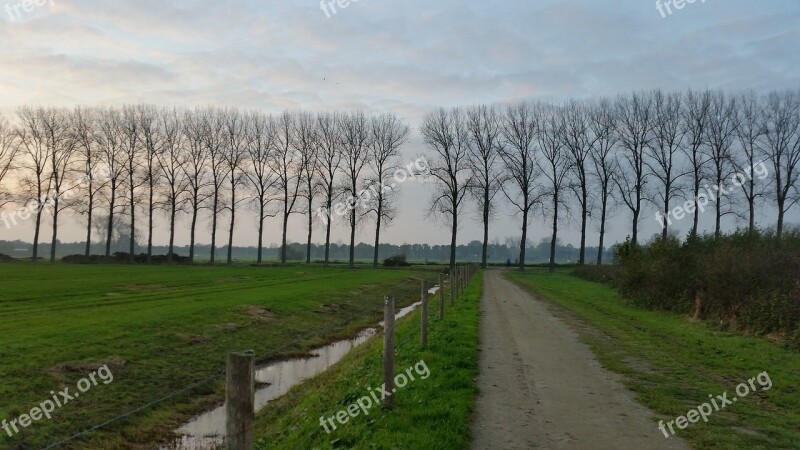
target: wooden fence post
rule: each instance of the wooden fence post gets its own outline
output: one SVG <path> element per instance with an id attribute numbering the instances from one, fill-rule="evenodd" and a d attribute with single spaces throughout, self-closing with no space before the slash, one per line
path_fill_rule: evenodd
<path id="1" fill-rule="evenodd" d="M 449 292 L 450 306 L 453 306 L 455 293 L 454 291 L 455 287 L 455 282 L 453 269 L 451 268 L 449 272 Z"/>
<path id="2" fill-rule="evenodd" d="M 394 333 L 395 311 L 395 298 L 388 295 L 385 299 L 384 326 L 384 345 L 383 352 L 384 374 L 384 390 L 390 393 L 384 399 L 384 407 L 391 408 L 394 404 L 393 396 L 394 386 Z"/>
<path id="3" fill-rule="evenodd" d="M 255 355 L 253 351 L 230 352 L 227 359 L 226 376 L 226 412 L 227 416 L 226 423 L 226 448 L 233 450 L 252 450 L 253 444 L 255 377 Z"/>
<path id="4" fill-rule="evenodd" d="M 427 344 L 428 320 L 428 289 L 427 282 L 423 280 L 421 283 L 421 303 L 422 301 L 421 310 L 421 344 L 424 348 Z"/>
<path id="5" fill-rule="evenodd" d="M 443 319 L 444 311 L 444 274 L 440 272 L 439 277 L 439 294 L 438 315 L 438 319 L 441 320 Z"/>

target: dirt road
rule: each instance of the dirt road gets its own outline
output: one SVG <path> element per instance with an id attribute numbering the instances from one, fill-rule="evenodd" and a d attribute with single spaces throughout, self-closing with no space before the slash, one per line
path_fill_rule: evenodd
<path id="1" fill-rule="evenodd" d="M 473 427 L 473 449 L 687 449 L 686 444 L 674 436 L 666 439 L 651 419 L 653 413 L 633 400 L 633 394 L 620 383 L 618 376 L 602 368 L 589 348 L 580 341 L 572 326 L 553 314 L 549 306 L 507 280 L 497 271 L 487 271 L 485 275 L 484 294 L 481 305 L 479 393 Z"/>

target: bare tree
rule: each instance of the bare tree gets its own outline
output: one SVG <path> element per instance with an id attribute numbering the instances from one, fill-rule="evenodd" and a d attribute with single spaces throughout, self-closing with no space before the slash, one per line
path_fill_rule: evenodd
<path id="1" fill-rule="evenodd" d="M 147 184 L 147 202 L 148 222 L 147 245 L 147 263 L 151 263 L 153 246 L 154 212 L 157 206 L 156 201 L 156 188 L 160 181 L 163 173 L 158 156 L 162 151 L 165 141 L 164 131 L 160 113 L 156 107 L 149 105 L 138 105 L 135 109 L 140 134 L 139 139 L 141 146 L 141 161 L 143 182 Z"/>
<path id="2" fill-rule="evenodd" d="M 539 127 L 537 105 L 525 102 L 508 107 L 502 120 L 502 133 L 506 144 L 500 147 L 499 154 L 510 185 L 505 182 L 501 183 L 503 194 L 522 216 L 522 226 L 521 237 L 519 241 L 519 270 L 523 271 L 525 267 L 528 221 L 531 210 L 541 201 L 540 187 L 537 182 L 540 172 L 537 162 L 536 142 L 536 134 Z"/>
<path id="3" fill-rule="evenodd" d="M 469 138 L 464 113 L 458 109 L 446 110 L 441 108 L 425 116 L 421 128 L 421 132 L 427 145 L 434 152 L 434 159 L 430 163 L 430 176 L 434 182 L 435 190 L 430 206 L 428 214 L 433 217 L 442 217 L 449 223 L 451 230 L 450 259 L 449 263 L 451 268 L 455 267 L 458 224 L 459 215 L 471 184 L 471 171 L 469 165 Z"/>
<path id="4" fill-rule="evenodd" d="M 720 91 L 711 94 L 711 98 L 706 133 L 706 154 L 708 162 L 709 176 L 714 185 L 710 190 L 706 184 L 707 195 L 710 196 L 715 205 L 715 236 L 719 237 L 721 233 L 721 220 L 724 215 L 734 214 L 730 207 L 734 199 L 725 189 L 725 180 L 734 173 L 732 148 L 736 138 L 738 117 L 735 97 L 729 97 Z M 727 210 L 723 212 L 723 203 L 729 206 Z"/>
<path id="5" fill-rule="evenodd" d="M 489 231 L 489 224 L 493 211 L 492 202 L 500 189 L 500 174 L 498 170 L 499 148 L 502 144 L 501 137 L 500 119 L 494 107 L 483 105 L 466 109 L 466 125 L 469 138 L 469 165 L 472 172 L 470 191 L 477 202 L 481 217 L 483 228 L 482 257 L 482 267 L 487 267 Z"/>
<path id="6" fill-rule="evenodd" d="M 593 143 L 595 136 L 591 133 L 588 106 L 582 102 L 571 101 L 564 108 L 562 118 L 563 138 L 565 146 L 569 153 L 571 170 L 577 183 L 570 183 L 570 187 L 575 194 L 581 209 L 581 233 L 578 265 L 583 265 L 585 262 L 587 221 L 590 213 L 589 196 L 590 190 L 589 165 Z"/>
<path id="7" fill-rule="evenodd" d="M 306 202 L 307 226 L 306 259 L 306 263 L 311 263 L 311 254 L 313 223 L 313 210 L 314 200 L 319 189 L 318 169 L 319 153 L 318 131 L 316 117 L 307 112 L 300 112 L 295 123 L 296 146 L 300 155 L 300 169 L 302 173 L 302 187 L 300 195 Z"/>
<path id="8" fill-rule="evenodd" d="M 139 112 L 135 106 L 124 106 L 121 113 L 122 147 L 123 169 L 125 173 L 127 196 L 127 206 L 130 218 L 129 247 L 129 262 L 133 263 L 135 254 L 136 240 L 136 208 L 141 199 L 138 189 L 147 181 L 142 174 L 142 147 L 139 142 L 140 134 Z"/>
<path id="9" fill-rule="evenodd" d="M 210 195 L 209 191 L 208 166 L 209 154 L 206 150 L 205 142 L 206 126 L 202 110 L 187 111 L 184 117 L 184 131 L 186 139 L 186 153 L 183 159 L 183 168 L 188 184 L 189 196 L 188 201 L 191 211 L 190 240 L 189 258 L 190 262 L 194 262 L 194 254 L 196 238 L 196 228 L 200 210 L 206 208 L 206 203 Z"/>
<path id="10" fill-rule="evenodd" d="M 52 210 L 52 234 L 50 250 L 50 262 L 55 262 L 60 212 L 70 204 L 66 201 L 73 195 L 72 188 L 68 183 L 68 177 L 76 144 L 70 115 L 68 110 L 49 108 L 41 111 L 41 121 L 45 134 L 45 140 L 48 147 L 50 180 L 50 195 L 48 199 Z"/>
<path id="11" fill-rule="evenodd" d="M 114 220 L 116 211 L 119 206 L 117 202 L 121 186 L 124 180 L 121 176 L 124 165 L 124 131 L 119 111 L 114 109 L 105 109 L 100 112 L 98 124 L 97 139 L 101 162 L 108 171 L 109 176 L 107 192 L 104 192 L 108 205 L 107 223 L 105 229 L 106 234 L 105 257 L 110 256 L 111 246 L 114 230 Z"/>
<path id="12" fill-rule="evenodd" d="M 618 120 L 618 132 L 620 148 L 620 176 L 614 179 L 620 193 L 620 198 L 632 213 L 632 227 L 631 240 L 633 244 L 638 244 L 638 229 L 643 200 L 647 197 L 647 182 L 650 174 L 645 163 L 647 155 L 646 150 L 650 144 L 653 115 L 652 98 L 644 93 L 635 93 L 630 96 L 620 96 L 615 103 Z"/>
<path id="13" fill-rule="evenodd" d="M 370 133 L 369 122 L 362 110 L 342 116 L 340 126 L 342 142 L 343 160 L 343 167 L 346 178 L 346 183 L 343 190 L 349 209 L 350 239 L 349 267 L 354 267 L 355 249 L 355 234 L 360 216 L 357 212 L 357 208 L 362 193 L 359 185 L 362 181 L 363 172 L 369 163 L 370 157 L 369 149 L 370 145 Z"/>
<path id="14" fill-rule="evenodd" d="M 11 192 L 4 189 L 2 184 L 4 180 L 15 168 L 15 158 L 18 153 L 19 148 L 19 144 L 15 136 L 16 132 L 13 127 L 4 117 L 0 116 L 0 208 L 11 201 L 12 197 Z"/>
<path id="15" fill-rule="evenodd" d="M 232 264 L 233 239 L 237 204 L 247 199 L 245 196 L 237 199 L 236 191 L 247 180 L 243 170 L 247 154 L 246 150 L 247 130 L 245 118 L 237 109 L 223 110 L 225 126 L 225 151 L 224 156 L 227 171 L 230 193 L 230 198 L 227 207 L 231 214 L 228 240 L 227 257 L 227 263 Z"/>
<path id="16" fill-rule="evenodd" d="M 203 145 L 208 158 L 211 194 L 211 213 L 212 217 L 211 226 L 210 264 L 215 264 L 216 248 L 216 234 L 219 215 L 224 209 L 225 201 L 223 197 L 223 186 L 228 176 L 228 168 L 225 149 L 226 138 L 225 131 L 224 111 L 216 108 L 206 108 L 201 112 L 203 120 Z"/>
<path id="17" fill-rule="evenodd" d="M 84 254 L 87 258 L 91 253 L 91 241 L 94 222 L 93 221 L 97 198 L 106 185 L 106 174 L 99 174 L 101 156 L 98 144 L 98 129 L 99 111 L 95 109 L 79 107 L 72 111 L 72 123 L 75 142 L 75 154 L 76 172 L 83 182 L 80 187 L 83 194 L 84 201 L 78 202 L 73 208 L 80 214 L 86 214 L 87 218 L 85 250 Z"/>
<path id="18" fill-rule="evenodd" d="M 542 157 L 539 162 L 543 174 L 547 181 L 545 188 L 547 195 L 551 198 L 552 216 L 552 235 L 550 249 L 549 269 L 551 273 L 555 271 L 556 247 L 558 239 L 558 230 L 559 212 L 561 207 L 567 207 L 567 199 L 562 195 L 562 191 L 568 187 L 571 164 L 569 149 L 564 145 L 565 122 L 563 119 L 564 109 L 549 105 L 543 108 L 537 135 Z"/>
<path id="19" fill-rule="evenodd" d="M 370 120 L 371 137 L 369 141 L 369 163 L 372 169 L 374 180 L 370 180 L 371 207 L 370 212 L 374 213 L 376 218 L 376 227 L 373 260 L 373 267 L 378 267 L 381 228 L 385 224 L 393 220 L 395 211 L 392 202 L 392 195 L 395 191 L 396 186 L 385 184 L 392 176 L 392 172 L 396 169 L 401 147 L 407 140 L 409 133 L 409 129 L 395 114 L 383 114 Z"/>
<path id="20" fill-rule="evenodd" d="M 35 204 L 36 212 L 32 256 L 34 262 L 38 262 L 38 250 L 41 221 L 41 215 L 46 203 L 46 196 L 50 188 L 51 177 L 48 171 L 48 164 L 50 160 L 50 147 L 47 142 L 46 130 L 43 121 L 43 109 L 39 108 L 26 107 L 18 109 L 17 114 L 19 125 L 17 132 L 21 152 L 25 159 L 26 168 L 20 181 L 22 199 L 25 205 Z"/>
<path id="21" fill-rule="evenodd" d="M 247 122 L 248 127 L 246 135 L 247 139 L 246 144 L 248 168 L 245 173 L 255 194 L 253 198 L 258 205 L 258 240 L 257 263 L 262 263 L 264 224 L 265 218 L 273 216 L 268 212 L 269 203 L 275 199 L 271 194 L 278 181 L 277 173 L 272 170 L 272 161 L 276 157 L 274 153 L 276 134 L 275 122 L 272 117 L 259 112 L 254 112 L 249 114 Z"/>
<path id="22" fill-rule="evenodd" d="M 685 136 L 686 142 L 684 152 L 690 164 L 691 174 L 692 200 L 694 204 L 693 222 L 691 235 L 696 236 L 698 232 L 699 213 L 698 202 L 700 195 L 700 188 L 704 181 L 707 158 L 703 151 L 706 139 L 711 99 L 710 91 L 696 92 L 688 91 L 685 102 L 686 106 L 686 132 Z"/>
<path id="23" fill-rule="evenodd" d="M 294 213 L 302 182 L 302 158 L 300 153 L 297 149 L 297 144 L 295 138 L 295 115 L 286 111 L 276 120 L 276 131 L 274 143 L 274 156 L 270 162 L 270 170 L 278 176 L 276 186 L 279 192 L 282 209 L 282 232 L 280 257 L 281 263 L 286 263 L 287 251 L 287 234 L 289 217 Z"/>
<path id="24" fill-rule="evenodd" d="M 169 239 L 168 262 L 173 262 L 177 214 L 183 212 L 190 183 L 183 165 L 187 164 L 186 140 L 183 119 L 181 113 L 175 109 L 165 109 L 157 112 L 157 118 L 163 139 L 155 156 L 157 161 L 160 172 L 159 178 L 164 181 L 165 187 L 162 191 L 161 200 L 156 204 L 167 211 L 169 224 Z"/>
<path id="25" fill-rule="evenodd" d="M 762 163 L 761 159 L 764 154 L 764 149 L 762 143 L 765 134 L 764 111 L 758 96 L 753 92 L 748 92 L 738 97 L 738 125 L 736 134 L 741 152 L 735 155 L 733 162 L 737 173 L 745 175 L 745 179 L 738 181 L 748 205 L 748 230 L 752 233 L 755 229 L 755 218 L 756 200 L 765 194 L 766 184 L 759 183 L 753 172 L 758 164 Z"/>
<path id="26" fill-rule="evenodd" d="M 797 182 L 800 175 L 800 117 L 800 92 L 794 91 L 772 92 L 768 95 L 765 108 L 766 124 L 766 153 L 774 171 L 772 180 L 775 197 L 778 206 L 776 231 L 778 239 L 782 238 L 785 213 L 800 200 L 800 187 Z"/>
<path id="27" fill-rule="evenodd" d="M 653 203 L 663 211 L 663 216 L 656 212 L 656 218 L 660 220 L 662 227 L 662 238 L 666 239 L 668 235 L 668 228 L 671 221 L 670 203 L 676 197 L 681 195 L 682 189 L 680 183 L 680 179 L 688 174 L 679 157 L 679 153 L 683 147 L 683 142 L 686 130 L 683 121 L 685 117 L 682 102 L 682 95 L 675 93 L 665 93 L 660 90 L 655 90 L 652 95 L 654 106 L 653 134 L 651 143 L 649 147 L 649 158 L 644 161 L 655 179 L 659 182 L 658 190 L 654 192 Z"/>
<path id="28" fill-rule="evenodd" d="M 601 209 L 599 221 L 600 223 L 597 265 L 602 265 L 603 259 L 604 243 L 606 228 L 607 215 L 614 199 L 613 194 L 613 185 L 618 172 L 617 158 L 614 152 L 618 141 L 617 126 L 617 120 L 614 107 L 608 99 L 601 99 L 591 110 L 589 119 L 593 137 L 591 150 L 592 170 L 591 174 L 597 181 Z"/>
<path id="29" fill-rule="evenodd" d="M 319 154 L 319 174 L 321 181 L 321 186 L 325 200 L 324 210 L 321 210 L 326 229 L 324 266 L 329 265 L 330 251 L 331 221 L 331 210 L 337 194 L 336 189 L 336 180 L 341 167 L 342 157 L 340 127 L 340 116 L 336 113 L 322 113 L 317 116 L 320 149 Z"/>

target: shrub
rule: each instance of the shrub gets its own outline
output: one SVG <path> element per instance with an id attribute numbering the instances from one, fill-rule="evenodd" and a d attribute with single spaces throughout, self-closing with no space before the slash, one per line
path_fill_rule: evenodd
<path id="1" fill-rule="evenodd" d="M 406 261 L 406 255 L 396 255 L 383 260 L 383 267 L 402 267 L 411 265 Z"/>
<path id="2" fill-rule="evenodd" d="M 727 235 L 716 237 L 712 235 L 690 236 L 683 243 L 674 237 L 666 238 L 656 237 L 648 245 L 638 246 L 626 241 L 615 248 L 615 269 L 608 277 L 602 274 L 603 269 L 576 269 L 576 275 L 599 281 L 613 282 L 625 298 L 642 307 L 688 313 L 699 319 L 712 320 L 724 328 L 762 334 L 777 332 L 793 339 L 800 335 L 800 232 L 791 229 L 779 240 L 773 233 L 740 231 Z"/>

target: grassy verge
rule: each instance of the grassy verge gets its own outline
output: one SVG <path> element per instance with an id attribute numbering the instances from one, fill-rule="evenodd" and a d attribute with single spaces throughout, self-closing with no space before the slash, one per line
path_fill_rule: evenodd
<path id="1" fill-rule="evenodd" d="M 142 406 L 219 372 L 225 365 L 225 354 L 231 350 L 254 349 L 262 361 L 295 355 L 337 339 L 354 335 L 358 330 L 380 321 L 383 295 L 393 291 L 408 304 L 414 298 L 420 277 L 434 281 L 436 273 L 417 270 L 327 269 L 299 266 L 279 268 L 237 267 L 210 267 L 40 264 L 6 264 L 2 266 L 3 285 L 0 302 L 0 419 L 13 420 L 52 396 L 48 393 L 68 387 L 75 393 L 77 381 L 106 363 L 113 374 L 113 383 L 99 384 L 54 412 L 51 418 L 34 422 L 10 438 L 5 431 L 0 431 L 0 448 L 41 448 L 97 424 Z M 191 415 L 223 401 L 223 377 L 219 377 L 69 444 L 62 448 L 153 448 L 154 442 L 169 437 L 173 429 Z"/>
<path id="2" fill-rule="evenodd" d="M 573 277 L 564 272 L 549 274 L 543 271 L 531 271 L 524 274 L 510 273 L 509 278 L 562 308 L 567 318 L 578 326 L 585 341 L 590 344 L 605 367 L 624 376 L 625 384 L 636 393 L 638 401 L 658 413 L 656 420 L 670 421 L 709 400 L 709 394 L 716 396 L 728 391 L 728 399 L 736 396 L 736 386 L 766 371 L 773 386 L 765 391 L 757 381 L 757 390 L 709 416 L 708 421 L 691 424 L 684 430 L 673 428 L 695 448 L 712 449 L 758 449 L 797 448 L 800 435 L 800 354 L 760 338 L 743 336 L 714 330 L 701 323 L 691 321 L 684 316 L 638 309 L 626 304 L 612 288 Z"/>
<path id="3" fill-rule="evenodd" d="M 453 308 L 447 304 L 444 321 L 437 321 L 435 302 L 431 300 L 428 347 L 421 349 L 419 333 L 420 312 L 416 311 L 397 324 L 395 373 L 406 372 L 407 368 L 414 367 L 415 380 L 398 390 L 393 410 L 375 406 L 350 418 L 343 425 L 333 419 L 338 428 L 327 433 L 320 423 L 320 417 L 328 418 L 343 410 L 382 384 L 382 337 L 376 338 L 359 347 L 327 372 L 295 388 L 286 396 L 278 400 L 257 417 L 256 433 L 258 449 L 286 449 L 309 448 L 321 449 L 344 448 L 390 449 L 409 448 L 417 449 L 468 448 L 470 433 L 470 417 L 476 393 L 475 377 L 477 373 L 477 332 L 480 294 L 482 290 L 482 278 L 478 273 Z M 422 360 L 430 375 L 422 380 L 417 370 Z"/>

